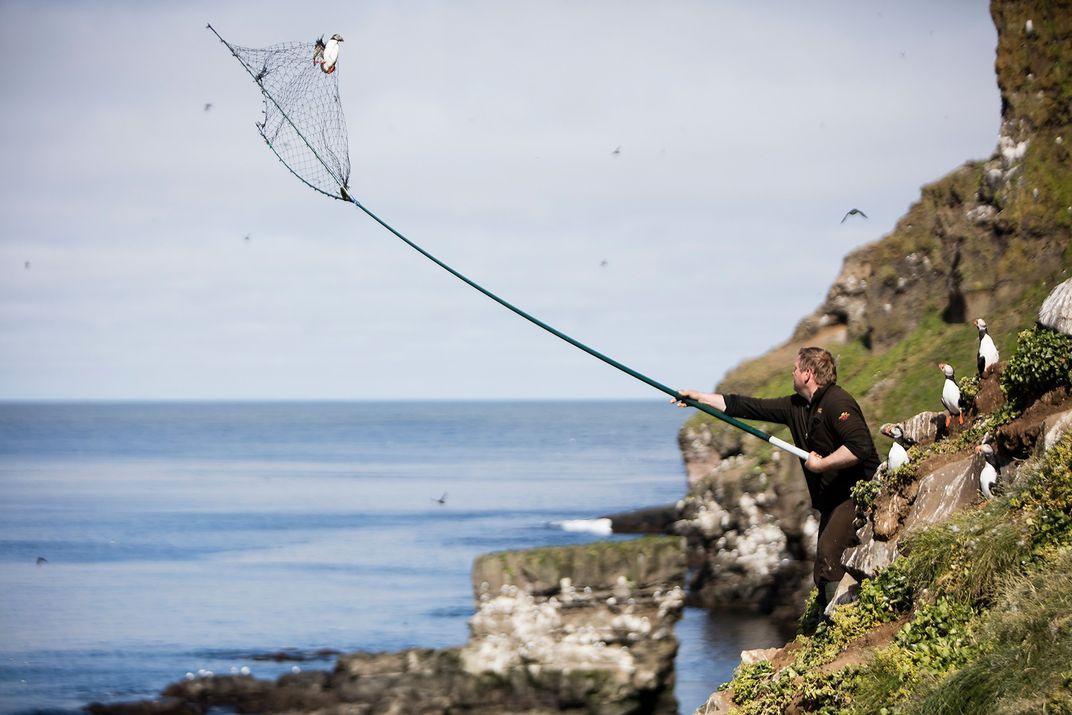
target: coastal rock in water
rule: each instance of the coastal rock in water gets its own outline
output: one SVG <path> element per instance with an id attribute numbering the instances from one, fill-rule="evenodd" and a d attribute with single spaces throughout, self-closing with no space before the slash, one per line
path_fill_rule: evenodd
<path id="1" fill-rule="evenodd" d="M 677 517 L 676 504 L 667 504 L 660 506 L 608 515 L 601 517 L 611 520 L 613 534 L 672 534 L 672 526 Z"/>
<path id="2" fill-rule="evenodd" d="M 166 697 L 158 700 L 129 703 L 111 704 L 93 703 L 85 707 L 85 711 L 93 715 L 201 715 L 204 711 L 195 704 L 176 698 Z"/>
<path id="3" fill-rule="evenodd" d="M 680 618 L 684 603 L 685 548 L 680 537 L 662 537 L 490 554 L 477 559 L 472 576 L 479 607 L 470 621 L 470 638 L 462 648 L 416 649 L 385 653 L 354 653 L 340 656 L 333 672 L 308 672 L 283 676 L 273 682 L 245 676 L 204 677 L 177 682 L 164 690 L 164 701 L 91 705 L 94 715 L 188 715 L 219 707 L 241 712 L 274 713 L 420 713 L 430 715 L 463 712 L 475 715 L 576 713 L 677 715 L 677 703 L 673 695 L 674 659 L 678 646 L 672 625 Z"/>
<path id="4" fill-rule="evenodd" d="M 562 590 L 562 578 L 587 588 L 593 593 L 610 595 L 620 578 L 624 578 L 640 591 L 660 589 L 681 579 L 684 569 L 682 542 L 677 537 L 642 539 L 624 542 L 598 542 L 586 545 L 498 552 L 481 556 L 474 563 L 472 574 L 474 595 L 479 598 L 489 593 L 497 593 L 505 586 L 512 586 L 536 596 L 551 596 Z"/>
<path id="5" fill-rule="evenodd" d="M 744 436 L 740 430 L 726 428 L 724 425 L 716 425 L 710 422 L 687 423 L 678 434 L 679 447 L 683 455 L 686 469 L 687 482 L 690 487 L 700 481 L 726 459 L 742 453 Z"/>
<path id="6" fill-rule="evenodd" d="M 797 460 L 784 458 L 776 452 L 762 460 L 750 454 L 728 456 L 690 485 L 689 494 L 679 505 L 674 531 L 688 538 L 693 574 L 690 586 L 697 601 L 707 607 L 744 608 L 794 622 L 810 588 L 810 576 L 817 526 Z M 774 613 L 786 604 L 792 604 L 788 611 Z"/>

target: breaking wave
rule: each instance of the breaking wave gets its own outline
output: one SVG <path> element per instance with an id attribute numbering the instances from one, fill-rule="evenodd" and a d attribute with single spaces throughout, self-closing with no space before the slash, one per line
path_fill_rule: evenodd
<path id="1" fill-rule="evenodd" d="M 552 522 L 552 526 L 556 527 L 568 532 L 583 532 L 604 535 L 612 534 L 612 521 L 608 518 L 599 518 L 597 519 L 581 519 Z"/>

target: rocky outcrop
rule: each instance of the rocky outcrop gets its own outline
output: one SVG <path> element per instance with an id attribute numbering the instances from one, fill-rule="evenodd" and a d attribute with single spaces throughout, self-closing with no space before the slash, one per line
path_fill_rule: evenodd
<path id="1" fill-rule="evenodd" d="M 353 653 L 340 656 L 333 671 L 289 674 L 271 682 L 244 675 L 193 677 L 166 687 L 159 701 L 92 705 L 86 709 L 97 715 L 149 715 L 205 713 L 212 707 L 251 713 L 305 713 L 373 715 L 383 713 L 471 713 L 475 715 L 577 713 L 600 715 L 652 714 L 677 715 L 673 693 L 676 640 L 673 629 L 684 605 L 685 550 L 682 538 L 660 537 L 563 547 L 496 553 L 478 558 L 472 573 L 478 609 L 470 621 L 470 638 L 464 646 L 447 649 L 413 649 L 388 653 Z"/>
<path id="2" fill-rule="evenodd" d="M 1072 336 L 1072 278 L 1061 283 L 1047 296 L 1040 309 L 1037 322 L 1042 326 Z"/>
<path id="3" fill-rule="evenodd" d="M 843 557 L 843 564 L 851 576 L 857 581 L 872 577 L 891 564 L 899 554 L 898 543 L 911 531 L 946 519 L 954 512 L 979 501 L 978 480 L 983 461 L 981 457 L 958 459 L 928 474 L 901 492 L 882 495 L 858 532 L 859 545 L 846 550 Z"/>
<path id="4" fill-rule="evenodd" d="M 738 455 L 723 458 L 717 467 L 692 486 L 690 493 L 679 505 L 679 519 L 674 526 L 675 532 L 689 539 L 692 596 L 696 603 L 708 607 L 744 608 L 765 613 L 774 613 L 782 603 L 797 601 L 802 604 L 810 583 L 811 561 L 814 557 L 817 522 L 810 509 L 809 497 L 795 460 L 774 452 L 770 457 L 771 473 L 764 471 L 754 456 Z M 796 614 L 786 613 L 785 619 L 795 618 Z"/>
<path id="5" fill-rule="evenodd" d="M 862 524 L 858 533 L 859 545 L 846 551 L 843 558 L 847 570 L 856 581 L 872 577 L 891 564 L 898 555 L 898 544 L 913 532 L 947 520 L 954 513 L 984 501 L 979 491 L 979 476 L 985 464 L 984 458 L 969 445 L 965 454 L 953 456 L 896 492 L 880 494 L 873 509 L 860 515 Z M 1063 389 L 1046 396 L 1022 417 L 998 429 L 989 439 L 999 447 L 997 459 L 1000 474 L 999 485 L 1015 481 L 1023 456 L 1039 457 L 1072 429 L 1072 400 Z M 1050 404 L 1047 410 L 1047 403 L 1057 399 L 1061 401 Z"/>
<path id="6" fill-rule="evenodd" d="M 612 533 L 619 534 L 669 534 L 672 525 L 676 517 L 676 507 L 673 503 L 605 515 L 599 518 L 609 520 Z"/>

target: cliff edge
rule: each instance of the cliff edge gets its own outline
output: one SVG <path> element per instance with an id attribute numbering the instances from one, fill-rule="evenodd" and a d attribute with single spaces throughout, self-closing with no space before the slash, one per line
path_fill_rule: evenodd
<path id="1" fill-rule="evenodd" d="M 940 360 L 958 367 L 958 376 L 974 373 L 978 340 L 971 319 L 984 317 L 1003 356 L 1012 353 L 1018 333 L 1034 324 L 1039 306 L 1049 291 L 1072 273 L 1072 3 L 1037 0 L 994 0 L 990 11 L 998 33 L 995 69 L 1002 100 L 1001 132 L 994 153 L 986 161 L 970 161 L 921 189 L 921 195 L 888 235 L 849 254 L 823 302 L 799 323 L 787 342 L 730 370 L 715 389 L 767 397 L 792 393 L 788 370 L 799 346 L 822 345 L 839 360 L 839 383 L 858 397 L 881 453 L 891 442 L 878 431 L 883 423 L 895 423 L 928 410 L 940 410 L 941 375 L 934 367 Z M 689 493 L 677 506 L 676 532 L 688 537 L 690 548 L 690 599 L 698 605 L 747 607 L 789 619 L 798 617 L 807 593 L 816 528 L 798 463 L 740 432 L 699 413 L 683 426 L 678 436 L 688 475 Z M 788 436 L 776 426 L 766 425 L 775 435 Z"/>

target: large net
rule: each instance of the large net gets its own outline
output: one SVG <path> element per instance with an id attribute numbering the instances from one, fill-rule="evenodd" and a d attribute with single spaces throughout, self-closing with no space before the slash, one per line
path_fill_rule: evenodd
<path id="1" fill-rule="evenodd" d="M 232 45 L 221 39 L 256 81 L 264 97 L 264 120 L 257 123 L 258 130 L 277 157 L 300 179 L 311 187 L 334 198 L 350 200 L 346 193 L 350 171 L 346 125 L 338 90 L 338 71 L 325 72 L 321 63 L 315 61 L 324 47 L 318 42 L 280 44 L 261 49 L 248 48 Z"/>
<path id="2" fill-rule="evenodd" d="M 677 399 L 804 459 L 808 459 L 808 453 L 754 427 L 738 421 L 721 411 L 695 401 L 574 339 L 508 302 L 457 271 L 420 247 L 373 213 L 350 194 L 348 183 L 350 170 L 345 120 L 338 92 L 336 65 L 339 36 L 310 43 L 285 43 L 262 49 L 243 48 L 229 44 L 209 25 L 209 29 L 225 44 L 258 84 L 264 97 L 264 119 L 256 125 L 268 145 L 293 174 L 308 186 L 328 196 L 349 201 L 413 249 L 465 283 L 513 312 L 561 339 L 635 378 Z"/>

